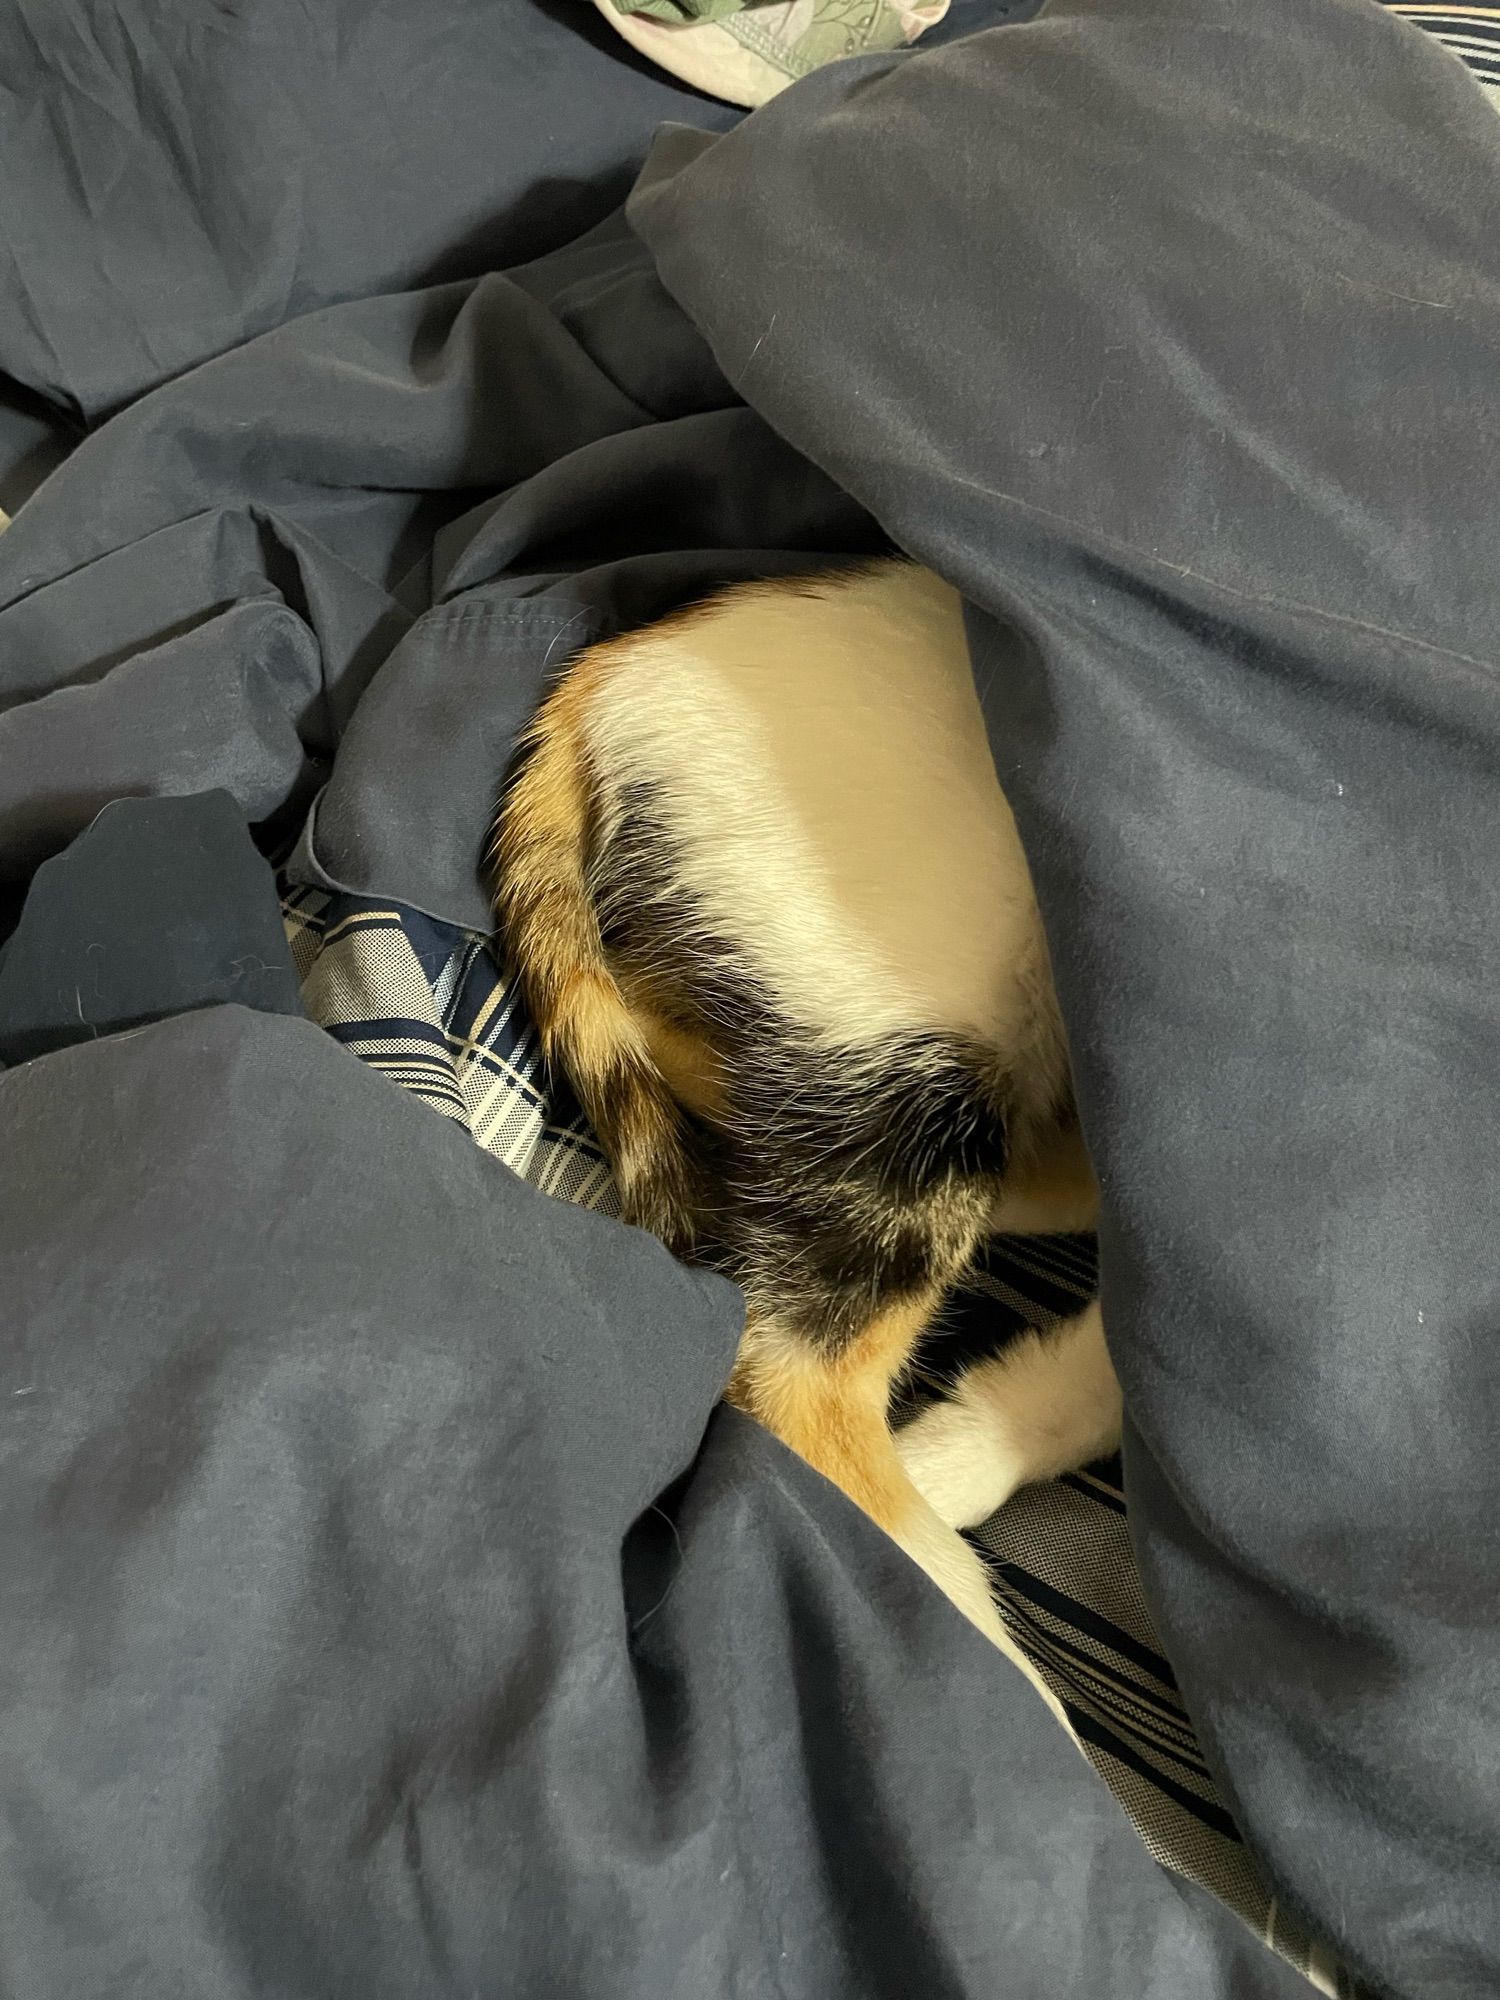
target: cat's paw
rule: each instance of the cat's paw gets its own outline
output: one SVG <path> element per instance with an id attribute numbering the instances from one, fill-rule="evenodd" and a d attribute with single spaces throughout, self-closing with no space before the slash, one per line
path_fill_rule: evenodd
<path id="1" fill-rule="evenodd" d="M 909 1478 L 943 1521 L 954 1528 L 975 1527 L 991 1516 L 1017 1488 L 1025 1476 L 999 1445 L 990 1415 L 961 1389 L 954 1399 L 932 1404 L 896 1434 L 896 1447 Z"/>

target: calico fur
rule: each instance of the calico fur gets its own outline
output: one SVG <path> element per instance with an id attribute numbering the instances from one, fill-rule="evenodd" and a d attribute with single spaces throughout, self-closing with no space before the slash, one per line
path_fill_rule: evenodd
<path id="1" fill-rule="evenodd" d="M 945 1455 L 999 1434 L 985 1415 L 1004 1404 L 1003 1366 L 897 1441 L 888 1423 L 890 1392 L 933 1310 L 996 1224 L 1045 1230 L 1088 1226 L 1094 1206 L 1044 937 L 1020 840 L 997 779 L 973 685 L 958 598 L 932 574 L 898 561 L 817 578 L 741 586 L 650 628 L 584 651 L 551 691 L 529 731 L 496 824 L 496 904 L 508 950 L 550 1059 L 564 1068 L 616 1171 L 624 1213 L 685 1257 L 721 1268 L 745 1289 L 748 1325 L 730 1394 L 866 1508 L 993 1638 L 1001 1635 L 978 1560 L 918 1489 L 955 1506 Z M 1089 1328 L 1029 1353 L 1018 1392 L 1028 1414 L 1005 1432 L 1004 1478 L 1014 1484 L 1078 1461 L 1109 1441 L 1102 1338 Z"/>

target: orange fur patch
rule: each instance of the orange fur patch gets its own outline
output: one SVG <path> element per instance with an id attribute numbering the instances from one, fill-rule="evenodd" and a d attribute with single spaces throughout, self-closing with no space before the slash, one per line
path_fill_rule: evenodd
<path id="1" fill-rule="evenodd" d="M 680 1111 L 643 1029 L 606 960 L 587 875 L 595 802 L 583 728 L 589 698 L 612 666 L 611 648 L 602 646 L 583 656 L 550 694 L 525 738 L 525 761 L 500 810 L 493 847 L 497 910 L 547 1057 L 565 1070 L 603 1142 L 619 1181 L 626 1215 L 683 1251 L 694 1235 Z"/>
<path id="2" fill-rule="evenodd" d="M 642 1005 L 631 995 L 631 1003 L 651 1057 L 677 1100 L 697 1116 L 711 1122 L 721 1119 L 725 1110 L 725 1084 L 723 1061 L 704 1038 Z"/>
<path id="3" fill-rule="evenodd" d="M 753 1327 L 747 1332 L 730 1390 L 730 1398 L 764 1424 L 897 1539 L 919 1499 L 897 1455 L 888 1420 L 890 1390 L 939 1300 L 933 1291 L 904 1301 L 877 1317 L 839 1353 L 829 1356 L 798 1335 Z"/>

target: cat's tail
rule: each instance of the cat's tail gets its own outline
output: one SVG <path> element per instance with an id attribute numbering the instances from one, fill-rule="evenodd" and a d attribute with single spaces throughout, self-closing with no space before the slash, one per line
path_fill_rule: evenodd
<path id="1" fill-rule="evenodd" d="M 625 1218 L 654 1233 L 681 1255 L 691 1249 L 696 1235 L 697 1178 L 687 1123 L 649 1049 L 648 1041 L 607 961 L 590 878 L 591 843 L 597 819 L 595 789 L 586 743 L 584 713 L 591 677 L 588 657 L 552 692 L 522 741 L 519 766 L 497 816 L 491 853 L 496 905 L 510 966 L 519 980 L 548 1062 L 564 1070 L 615 1171 Z"/>

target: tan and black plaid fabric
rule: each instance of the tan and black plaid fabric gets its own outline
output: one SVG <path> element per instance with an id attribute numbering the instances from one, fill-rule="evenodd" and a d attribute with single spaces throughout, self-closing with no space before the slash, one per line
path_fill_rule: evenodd
<path id="1" fill-rule="evenodd" d="M 1500 4 L 1437 5 L 1425 0 L 1385 0 L 1394 13 L 1434 36 L 1468 67 L 1500 106 Z"/>

